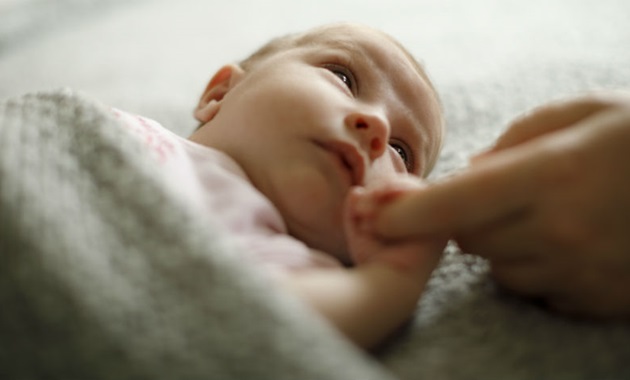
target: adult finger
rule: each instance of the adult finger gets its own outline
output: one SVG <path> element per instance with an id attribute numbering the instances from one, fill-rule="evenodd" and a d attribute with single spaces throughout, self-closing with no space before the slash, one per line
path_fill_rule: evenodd
<path id="1" fill-rule="evenodd" d="M 538 237 L 540 233 L 540 224 L 534 217 L 531 210 L 527 210 L 477 229 L 464 231 L 453 237 L 462 251 L 480 256 L 496 262 L 519 262 L 525 260 L 530 260 L 542 255 L 546 248 Z"/>
<path id="2" fill-rule="evenodd" d="M 394 200 L 376 215 L 374 224 L 378 233 L 385 237 L 395 238 L 416 237 L 433 234 L 447 234 L 452 235 L 462 231 L 473 230 L 492 223 L 532 206 L 548 195 L 549 190 L 563 188 L 563 183 L 576 178 L 585 163 L 579 151 L 586 133 L 591 133 L 595 122 L 594 116 L 576 123 L 574 129 L 549 134 L 544 138 L 534 139 L 488 156 L 460 173 L 445 180 L 429 185 L 424 189 L 413 191 Z"/>
<path id="3" fill-rule="evenodd" d="M 622 94 L 607 94 L 592 94 L 569 100 L 557 101 L 538 107 L 513 121 L 506 131 L 497 140 L 494 146 L 489 152 L 496 152 L 522 143 L 544 134 L 548 133 L 572 126 L 580 121 L 615 105 L 618 105 L 627 100 Z"/>
<path id="4" fill-rule="evenodd" d="M 538 297 L 548 295 L 554 283 L 553 277 L 554 275 L 553 268 L 546 264 L 544 257 L 540 257 L 535 259 L 507 262 L 491 262 L 491 276 L 499 285 L 509 290 L 522 296 L 531 297 Z"/>
<path id="5" fill-rule="evenodd" d="M 599 319 L 614 319 L 627 321 L 630 317 L 630 297 L 628 297 L 626 288 L 622 287 L 611 287 L 604 289 L 599 288 L 591 289 L 579 289 L 579 291 L 567 292 L 550 294 L 544 297 L 547 305 L 550 309 L 564 314 L 582 317 L 587 317 Z"/>
<path id="6" fill-rule="evenodd" d="M 475 229 L 506 217 L 522 210 L 535 201 L 537 186 L 551 160 L 544 144 L 533 146 L 528 144 L 517 148 L 502 152 L 454 176 L 400 196 L 384 206 L 375 216 L 374 227 L 377 233 L 389 238 L 408 238 L 439 234 L 453 234 L 459 231 Z"/>
<path id="7" fill-rule="evenodd" d="M 554 285 L 553 277 L 554 269 L 552 265 L 549 249 L 538 237 L 540 226 L 531 213 L 523 213 L 513 218 L 500 221 L 480 230 L 470 231 L 456 237 L 457 243 L 464 252 L 475 254 L 488 259 L 491 265 L 491 273 L 496 282 L 503 287 L 524 296 L 546 296 Z"/>

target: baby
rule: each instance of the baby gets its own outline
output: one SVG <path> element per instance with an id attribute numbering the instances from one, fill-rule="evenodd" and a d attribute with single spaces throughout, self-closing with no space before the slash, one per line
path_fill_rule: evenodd
<path id="1" fill-rule="evenodd" d="M 222 222 L 228 233 L 234 236 L 246 258 L 268 269 L 277 281 L 310 305 L 355 343 L 366 348 L 374 348 L 406 321 L 413 312 L 430 274 L 439 260 L 445 241 L 409 241 L 393 243 L 380 240 L 364 232 L 356 208 L 366 188 L 379 187 L 369 195 L 378 201 L 391 199 L 404 189 L 420 185 L 420 177 L 427 175 L 436 161 L 442 142 L 443 121 L 437 95 L 423 69 L 399 43 L 380 31 L 353 24 L 334 24 L 273 40 L 242 62 L 224 66 L 214 75 L 202 95 L 194 114 L 201 125 L 188 140 L 176 136 L 150 120 L 119 113 L 126 123 L 151 145 L 166 173 L 172 176 L 182 191 Z"/>

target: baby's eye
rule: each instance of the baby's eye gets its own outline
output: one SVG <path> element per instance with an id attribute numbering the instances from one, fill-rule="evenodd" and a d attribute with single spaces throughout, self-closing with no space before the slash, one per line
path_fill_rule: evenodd
<path id="1" fill-rule="evenodd" d="M 352 72 L 347 68 L 341 65 L 335 64 L 328 64 L 324 67 L 335 75 L 354 93 L 356 86 L 356 81 L 354 76 Z"/>
<path id="2" fill-rule="evenodd" d="M 411 151 L 406 144 L 396 141 L 390 143 L 390 147 L 399 155 L 403 162 L 408 173 L 409 172 L 413 172 L 414 163 L 413 160 L 413 156 Z"/>

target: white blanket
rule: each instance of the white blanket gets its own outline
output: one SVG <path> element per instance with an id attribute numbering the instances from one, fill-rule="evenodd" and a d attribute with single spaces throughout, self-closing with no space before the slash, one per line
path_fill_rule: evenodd
<path id="1" fill-rule="evenodd" d="M 22 96 L 0 103 L 0 351 L 0 377 L 7 379 L 75 378 L 80 379 L 196 379 L 335 379 L 440 378 L 461 379 L 630 378 L 630 326 L 579 322 L 553 316 L 531 304 L 499 293 L 487 278 L 485 262 L 450 247 L 409 327 L 374 357 L 367 356 L 346 341 L 298 301 L 276 288 L 252 267 L 240 262 L 228 238 L 218 233 L 211 215 L 202 215 L 182 199 L 152 163 L 142 146 L 121 131 L 110 110 L 82 95 L 66 90 Z"/>
<path id="2" fill-rule="evenodd" d="M 228 241 L 216 234 L 211 218 L 199 214 L 177 195 L 133 138 L 122 132 L 109 109 L 69 90 L 24 96 L 0 104 L 0 379 L 199 379 L 203 378 L 346 379 L 383 379 L 387 376 L 292 299 L 270 287 L 270 283 L 239 262 Z"/>

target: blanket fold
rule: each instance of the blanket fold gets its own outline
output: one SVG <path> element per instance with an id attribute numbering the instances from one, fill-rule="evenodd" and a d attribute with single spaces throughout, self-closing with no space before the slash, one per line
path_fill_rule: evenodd
<path id="1" fill-rule="evenodd" d="M 110 109 L 70 89 L 22 96 L 0 103 L 0 311 L 0 378 L 7 379 L 208 379 L 250 378 L 255 379 L 388 379 L 388 374 L 287 295 L 269 288 L 269 283 L 253 269 L 238 262 L 237 253 L 209 215 L 198 215 L 160 173 L 142 146 L 122 130 Z"/>

